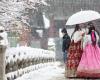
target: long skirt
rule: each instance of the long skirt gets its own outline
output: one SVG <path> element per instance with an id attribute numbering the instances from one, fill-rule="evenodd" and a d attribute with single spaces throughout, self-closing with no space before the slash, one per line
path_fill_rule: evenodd
<path id="1" fill-rule="evenodd" d="M 65 76 L 68 77 L 76 77 L 76 71 L 80 61 L 83 49 L 82 51 L 82 48 L 81 41 L 80 41 L 76 43 L 73 42 L 75 41 L 72 41 L 69 48 L 67 59 L 66 64 L 66 68 L 67 68 L 65 72 Z"/>
<path id="2" fill-rule="evenodd" d="M 92 44 L 88 44 L 85 48 L 83 52 L 81 60 L 77 69 L 77 76 L 79 77 L 92 78 L 100 78 L 100 49 L 98 45 L 94 46 Z"/>

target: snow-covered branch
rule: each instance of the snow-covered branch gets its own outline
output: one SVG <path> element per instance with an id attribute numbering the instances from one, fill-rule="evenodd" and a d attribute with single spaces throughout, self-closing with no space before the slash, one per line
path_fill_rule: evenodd
<path id="1" fill-rule="evenodd" d="M 42 4 L 43 5 L 47 6 L 48 4 L 44 1 L 46 0 L 4 0 L 0 1 L 0 20 L 1 24 L 12 20 L 16 20 L 18 18 L 22 19 L 21 18 L 21 16 L 26 13 L 27 13 L 26 9 L 38 10 L 38 6 L 39 8 Z M 26 20 L 21 20 L 23 21 L 24 21 Z"/>

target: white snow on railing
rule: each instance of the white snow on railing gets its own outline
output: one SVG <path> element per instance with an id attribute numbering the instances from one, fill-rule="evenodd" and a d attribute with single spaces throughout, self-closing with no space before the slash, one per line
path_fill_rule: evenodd
<path id="1" fill-rule="evenodd" d="M 48 66 L 48 64 L 55 61 L 55 52 L 41 49 L 33 48 L 29 47 L 25 47 L 21 46 L 23 47 L 19 47 L 13 48 L 15 47 L 11 48 L 8 48 L 6 51 L 6 60 L 5 58 L 6 62 L 6 72 L 7 80 L 12 80 L 18 78 L 19 76 L 23 76 L 22 75 L 31 71 L 37 70 L 37 69 Z"/>

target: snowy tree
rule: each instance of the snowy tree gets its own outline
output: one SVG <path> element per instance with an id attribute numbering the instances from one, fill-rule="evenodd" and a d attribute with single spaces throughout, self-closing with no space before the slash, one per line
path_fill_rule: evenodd
<path id="1" fill-rule="evenodd" d="M 3 26 L 4 25 L 6 24 L 7 27 L 7 22 L 8 23 L 12 21 L 20 20 L 25 23 L 27 23 L 26 20 L 27 18 L 28 20 L 28 14 L 27 14 L 30 8 L 31 9 L 34 11 L 34 10 L 38 10 L 38 6 L 39 8 L 42 4 L 43 5 L 47 6 L 48 4 L 44 1 L 46 0 L 0 0 L 0 22 Z"/>

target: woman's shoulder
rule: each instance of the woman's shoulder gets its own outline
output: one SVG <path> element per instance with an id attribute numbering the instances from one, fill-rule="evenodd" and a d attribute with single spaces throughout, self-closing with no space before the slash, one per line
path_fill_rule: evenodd
<path id="1" fill-rule="evenodd" d="M 82 35 L 83 33 L 83 31 L 77 31 L 73 34 L 78 35 Z"/>
<path id="2" fill-rule="evenodd" d="M 76 33 L 81 33 L 83 31 L 80 30 L 78 31 L 74 32 Z"/>
<path id="3" fill-rule="evenodd" d="M 94 32 L 96 33 L 94 34 L 99 35 L 97 31 Z"/>

